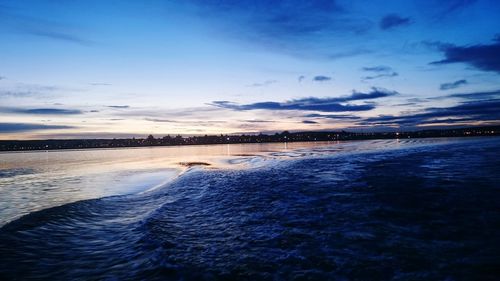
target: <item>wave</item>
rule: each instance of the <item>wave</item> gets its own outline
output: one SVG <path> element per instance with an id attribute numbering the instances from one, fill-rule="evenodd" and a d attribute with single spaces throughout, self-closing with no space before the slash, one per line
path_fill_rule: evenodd
<path id="1" fill-rule="evenodd" d="M 481 279 L 493 279 L 500 251 L 498 218 L 500 211 L 497 206 L 500 160 L 497 153 L 500 144 L 497 140 L 484 142 L 449 143 L 444 146 L 422 146 L 391 150 L 355 152 L 333 156 L 293 157 L 292 161 L 277 161 L 272 157 L 241 156 L 242 161 L 271 163 L 246 169 L 217 169 L 192 167 L 169 183 L 146 192 L 81 201 L 32 213 L 0 228 L 0 279 L 41 279 L 64 280 L 70 279 L 157 280 L 265 279 L 378 280 Z M 319 156 L 324 148 L 312 153 Z"/>

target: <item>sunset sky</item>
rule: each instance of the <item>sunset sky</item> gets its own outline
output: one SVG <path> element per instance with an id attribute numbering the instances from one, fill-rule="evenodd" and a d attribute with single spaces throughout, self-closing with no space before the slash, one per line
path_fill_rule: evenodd
<path id="1" fill-rule="evenodd" d="M 500 0 L 358 1 L 347 0 L 325 1 L 175 0 L 167 1 L 0 1 L 0 139 L 90 138 L 177 134 L 214 134 L 337 129 L 380 130 L 492 124 L 500 124 Z"/>

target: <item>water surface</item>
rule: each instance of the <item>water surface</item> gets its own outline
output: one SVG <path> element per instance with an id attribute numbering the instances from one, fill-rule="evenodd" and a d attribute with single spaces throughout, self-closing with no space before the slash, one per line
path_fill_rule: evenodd
<path id="1" fill-rule="evenodd" d="M 224 153 L 224 146 L 200 148 L 218 152 L 199 154 L 192 159 L 214 163 L 209 169 L 199 167 L 187 170 L 167 183 L 147 192 L 135 192 L 74 202 L 31 213 L 4 226 L 0 231 L 0 277 L 25 279 L 184 280 L 411 280 L 498 280 L 500 264 L 500 186 L 500 138 L 472 138 L 466 139 L 388 140 L 297 145 L 291 148 L 278 144 L 258 148 L 242 145 L 237 152 Z M 115 151 L 98 153 L 128 153 L 146 163 L 155 159 L 162 165 L 172 160 L 168 167 L 187 156 L 169 151 L 161 156 L 161 149 L 153 148 L 151 154 Z M 128 159 L 120 155 L 113 158 L 119 163 Z M 22 176 L 8 173 L 6 178 Z M 107 162 L 99 160 L 96 167 Z"/>

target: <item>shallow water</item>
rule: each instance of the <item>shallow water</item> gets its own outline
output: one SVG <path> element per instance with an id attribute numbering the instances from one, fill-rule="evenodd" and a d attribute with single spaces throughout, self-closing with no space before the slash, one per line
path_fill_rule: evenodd
<path id="1" fill-rule="evenodd" d="M 151 189 L 170 181 L 178 176 L 186 168 L 178 163 L 207 162 L 219 167 L 226 166 L 224 161 L 235 155 L 234 161 L 244 163 L 249 162 L 249 157 L 236 157 L 240 155 L 253 155 L 257 156 L 280 151 L 284 152 L 297 149 L 325 145 L 329 143 L 295 143 L 288 144 L 209 145 L 115 149 L 97 149 L 54 151 L 44 151 L 13 153 L 0 153 L 0 226 L 23 215 L 39 210 L 81 200 L 116 195 L 132 194 Z M 263 160 L 262 156 L 255 160 Z"/>
<path id="2" fill-rule="evenodd" d="M 500 275 L 500 185 L 500 138 L 473 138 L 467 139 L 392 140 L 312 144 L 256 149 L 243 148 L 229 155 L 221 153 L 197 154 L 197 160 L 214 162 L 213 168 L 191 168 L 167 184 L 147 192 L 129 192 L 124 195 L 105 197 L 75 202 L 34 212 L 0 228 L 0 279 L 93 279 L 130 280 L 134 279 L 167 280 L 259 279 L 276 280 L 497 280 Z M 168 166 L 182 158 L 179 153 Z M 16 177 L 15 172 L 4 172 L 9 177 Z M 127 160 L 120 156 L 118 162 Z"/>

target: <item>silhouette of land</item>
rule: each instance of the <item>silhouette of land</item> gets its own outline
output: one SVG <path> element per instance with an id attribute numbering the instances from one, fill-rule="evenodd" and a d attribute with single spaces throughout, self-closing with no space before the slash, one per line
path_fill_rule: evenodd
<path id="1" fill-rule="evenodd" d="M 146 138 L 104 139 L 60 139 L 38 140 L 6 140 L 0 141 L 0 151 L 52 150 L 59 149 L 113 148 L 126 147 L 163 146 L 190 145 L 219 144 L 254 143 L 279 142 L 329 141 L 354 140 L 379 139 L 427 138 L 440 137 L 460 137 L 483 136 L 491 136 L 500 135 L 500 126 L 488 126 L 486 127 L 477 127 L 446 129 L 440 129 L 400 132 L 365 132 L 331 131 L 285 132 L 272 134 L 213 135 L 195 136 L 184 136 L 178 135 L 173 137 L 169 135 L 159 138 L 150 135 Z"/>

